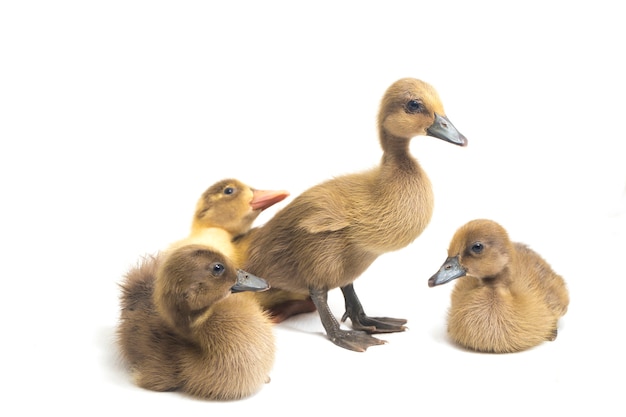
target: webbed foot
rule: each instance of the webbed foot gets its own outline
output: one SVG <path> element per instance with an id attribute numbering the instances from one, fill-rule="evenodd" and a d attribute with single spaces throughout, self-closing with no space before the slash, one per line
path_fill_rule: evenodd
<path id="1" fill-rule="evenodd" d="M 346 349 L 359 352 L 364 352 L 368 347 L 388 343 L 385 341 L 374 337 L 364 332 L 356 330 L 343 330 L 337 329 L 336 331 L 327 334 L 328 338 L 335 344 Z"/>
<path id="2" fill-rule="evenodd" d="M 384 333 L 401 332 L 406 330 L 406 326 L 407 320 L 398 318 L 382 317 L 371 317 L 367 316 L 363 313 L 357 314 L 346 311 L 342 317 L 341 321 L 343 322 L 348 318 L 350 318 L 352 323 L 352 328 L 356 330 L 361 330 L 370 333 Z"/>
<path id="3" fill-rule="evenodd" d="M 338 346 L 354 351 L 361 352 L 365 351 L 369 347 L 386 343 L 386 341 L 376 338 L 365 332 L 358 330 L 343 330 L 332 313 L 327 303 L 327 290 L 311 288 L 310 291 L 311 299 L 319 312 L 321 321 L 326 331 L 328 339 Z"/>
<path id="4" fill-rule="evenodd" d="M 349 284 L 341 288 L 344 296 L 346 310 L 341 320 L 342 322 L 349 318 L 351 319 L 353 329 L 362 330 L 368 333 L 384 333 L 401 332 L 406 330 L 404 324 L 408 321 L 404 319 L 385 317 L 370 317 L 366 315 L 354 289 L 353 284 Z"/>

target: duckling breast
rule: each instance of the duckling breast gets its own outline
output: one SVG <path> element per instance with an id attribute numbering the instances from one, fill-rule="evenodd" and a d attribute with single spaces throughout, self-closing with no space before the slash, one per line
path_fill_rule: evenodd
<path id="1" fill-rule="evenodd" d="M 354 223 L 354 232 L 352 236 L 354 241 L 363 243 L 371 251 L 379 255 L 384 253 L 401 249 L 413 242 L 425 229 L 433 216 L 434 196 L 430 180 L 424 171 L 420 169 L 418 173 L 412 173 L 408 175 L 402 171 L 395 171 L 392 178 L 387 179 L 385 175 L 381 175 L 381 179 L 370 191 L 372 195 L 368 216 L 356 214 L 353 216 L 359 220 Z"/>
<path id="2" fill-rule="evenodd" d="M 453 290 L 452 301 L 448 316 L 448 333 L 453 340 L 460 345 L 475 351 L 495 353 L 505 353 L 521 351 L 537 345 L 547 340 L 551 340 L 555 326 L 554 316 L 545 305 L 533 303 L 532 299 L 521 294 L 512 294 L 507 288 L 491 288 L 483 287 L 464 294 Z"/>
<path id="3" fill-rule="evenodd" d="M 219 303 L 213 314 L 203 322 L 196 324 L 195 332 L 198 349 L 189 349 L 185 354 L 182 361 L 182 375 L 185 382 L 184 390 L 195 396 L 223 400 L 230 400 L 244 398 L 260 390 L 263 385 L 269 381 L 269 375 L 274 363 L 275 349 L 275 339 L 272 325 L 269 318 L 254 299 L 250 292 L 232 295 Z"/>

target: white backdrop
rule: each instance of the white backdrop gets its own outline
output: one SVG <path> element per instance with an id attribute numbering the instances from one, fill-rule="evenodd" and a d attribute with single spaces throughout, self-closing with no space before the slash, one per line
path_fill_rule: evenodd
<path id="1" fill-rule="evenodd" d="M 328 413 L 425 415 L 564 415 L 575 412 L 605 416 L 624 415 L 623 294 L 626 275 L 623 265 L 626 218 L 624 30 L 621 8 L 616 1 L 466 2 L 459 1 L 313 2 L 178 2 L 125 0 L 100 2 L 3 2 L 0 6 L 0 169 L 3 199 L 0 226 L 4 273 L 1 309 L 3 334 L 2 415 L 23 415 L 52 410 L 84 415 L 243 415 L 247 413 L 282 416 Z M 298 193 L 324 179 L 377 165 L 381 154 L 374 120 L 383 91 L 400 77 L 420 77 L 438 89 L 450 120 L 470 141 L 463 149 L 429 137 L 415 137 L 410 148 L 430 175 L 436 198 L 435 214 L 425 233 L 409 247 L 381 257 L 354 285 L 368 314 L 408 318 L 409 331 L 383 336 L 389 343 L 359 353 L 343 350 L 325 339 L 317 313 L 296 317 L 276 327 L 278 350 L 271 383 L 250 399 L 224 403 L 194 400 L 177 393 L 154 393 L 135 387 L 117 360 L 113 339 L 119 312 L 117 283 L 142 255 L 155 252 L 187 233 L 196 199 L 207 186 L 220 179 L 233 176 L 258 188 L 289 190 L 293 196 L 260 215 L 258 226 Z M 489 355 L 466 352 L 451 345 L 444 330 L 451 285 L 428 289 L 427 280 L 445 260 L 447 245 L 457 227 L 475 217 L 492 218 L 505 226 L 513 239 L 530 244 L 567 280 L 572 301 L 556 341 L 519 354 Z M 344 312 L 340 290 L 330 292 L 330 305 L 338 316 Z"/>

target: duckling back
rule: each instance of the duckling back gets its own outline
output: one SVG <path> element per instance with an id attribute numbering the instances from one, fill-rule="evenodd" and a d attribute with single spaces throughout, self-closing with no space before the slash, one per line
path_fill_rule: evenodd
<path id="1" fill-rule="evenodd" d="M 173 330 L 165 326 L 157 311 L 153 298 L 155 279 L 161 255 L 145 257 L 136 267 L 130 269 L 125 276 L 121 286 L 121 310 L 119 323 L 117 329 L 117 342 L 122 359 L 129 367 L 135 383 L 140 386 L 157 391 L 168 391 L 178 389 L 182 384 L 182 379 L 176 377 L 180 366 L 169 353 L 177 351 L 183 348 L 184 342 L 178 338 Z"/>
<path id="2" fill-rule="evenodd" d="M 558 319 L 566 314 L 570 299 L 566 284 L 562 276 L 558 275 L 544 259 L 537 253 L 524 244 L 519 243 L 515 243 L 516 252 L 520 268 L 522 269 L 519 274 L 531 278 L 526 282 L 531 291 L 536 291 L 539 295 L 543 295 L 545 302 L 550 310 Z"/>

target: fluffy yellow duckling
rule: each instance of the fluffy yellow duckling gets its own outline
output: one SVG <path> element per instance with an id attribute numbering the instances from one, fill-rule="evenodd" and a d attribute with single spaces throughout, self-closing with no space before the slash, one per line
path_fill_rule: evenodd
<path id="1" fill-rule="evenodd" d="M 563 278 L 555 273 L 543 258 L 524 244 L 511 242 L 505 229 L 495 221 L 480 219 L 469 222 L 457 230 L 448 249 L 448 257 L 438 272 L 428 280 L 430 288 L 463 277 L 456 284 L 451 295 L 451 305 L 448 314 L 448 333 L 455 342 L 462 346 L 476 351 L 500 353 L 521 351 L 535 346 L 547 340 L 553 341 L 556 337 L 558 320 L 566 313 L 569 302 L 569 295 Z"/>
<path id="2" fill-rule="evenodd" d="M 124 358 L 130 365 L 135 381 L 139 386 L 156 391 L 178 390 L 199 398 L 218 400 L 240 399 L 255 394 L 269 379 L 268 375 L 274 363 L 275 348 L 272 324 L 256 302 L 233 292 L 246 291 L 260 291 L 268 288 L 266 281 L 235 268 L 228 258 L 216 251 L 203 245 L 192 244 L 173 249 L 158 258 L 156 262 L 152 258 L 129 273 L 123 286 L 121 321 L 118 330 L 119 341 Z"/>
<path id="3" fill-rule="evenodd" d="M 197 202 L 189 236 L 173 244 L 172 247 L 178 247 L 192 243 L 198 243 L 218 248 L 234 262 L 236 266 L 240 266 L 245 261 L 249 230 L 253 222 L 262 211 L 290 196 L 288 192 L 283 190 L 261 190 L 255 189 L 235 179 L 225 179 L 214 184 L 205 191 Z M 279 323 L 291 316 L 297 314 L 314 311 L 315 307 L 307 294 L 302 295 L 280 290 L 270 290 L 252 294 L 270 316 L 274 323 Z"/>
<path id="4" fill-rule="evenodd" d="M 379 255 L 405 247 L 420 235 L 431 219 L 433 208 L 433 195 L 430 181 L 418 162 L 409 152 L 411 138 L 420 135 L 436 137 L 464 147 L 467 141 L 446 117 L 440 98 L 432 86 L 418 79 L 406 78 L 393 83 L 383 96 L 378 116 L 379 138 L 383 151 L 382 162 L 371 170 L 337 177 L 313 187 L 298 196 L 264 225 L 254 230 L 250 238 L 248 256 L 243 268 L 267 279 L 273 288 L 310 295 L 319 312 L 321 321 L 330 340 L 341 347 L 357 351 L 364 351 L 370 346 L 385 343 L 367 333 L 404 331 L 406 320 L 383 317 L 367 317 L 354 290 L 353 281 L 361 275 Z M 342 319 L 351 318 L 353 330 L 343 330 L 328 306 L 327 291 L 341 287 L 345 299 L 346 311 Z"/>
<path id="5" fill-rule="evenodd" d="M 190 234 L 185 238 L 172 244 L 172 248 L 194 243 L 208 245 L 219 249 L 219 251 L 231 259 L 237 266 L 241 265 L 243 254 L 233 245 L 233 240 L 247 233 L 260 213 L 274 204 L 283 200 L 290 194 L 285 190 L 261 190 L 255 189 L 235 179 L 224 179 L 207 188 L 197 202 L 191 226 Z"/>

